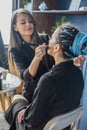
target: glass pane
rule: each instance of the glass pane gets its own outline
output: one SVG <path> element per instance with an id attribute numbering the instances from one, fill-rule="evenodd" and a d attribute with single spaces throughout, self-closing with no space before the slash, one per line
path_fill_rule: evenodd
<path id="1" fill-rule="evenodd" d="M 10 22 L 12 10 L 12 0 L 2 0 L 2 2 L 0 4 L 0 28 L 2 35 L 4 43 L 5 44 L 9 44 L 10 30 Z"/>

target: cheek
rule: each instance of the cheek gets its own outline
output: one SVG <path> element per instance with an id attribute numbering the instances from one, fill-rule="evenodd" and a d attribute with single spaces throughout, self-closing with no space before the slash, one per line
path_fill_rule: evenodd
<path id="1" fill-rule="evenodd" d="M 24 33 L 23 29 L 19 29 L 18 31 L 20 34 L 21 35 L 25 34 Z"/>
<path id="2" fill-rule="evenodd" d="M 52 55 L 53 53 L 54 49 L 52 45 L 49 45 L 48 54 Z"/>
<path id="3" fill-rule="evenodd" d="M 34 30 L 34 25 L 32 23 L 31 25 Z"/>
<path id="4" fill-rule="evenodd" d="M 20 25 L 16 26 L 16 30 L 20 33 L 21 32 L 24 30 L 23 27 L 24 26 L 18 26 Z"/>

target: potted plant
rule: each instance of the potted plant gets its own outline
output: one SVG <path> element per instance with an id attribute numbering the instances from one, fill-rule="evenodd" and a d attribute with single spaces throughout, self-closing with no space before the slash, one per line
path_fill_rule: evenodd
<path id="1" fill-rule="evenodd" d="M 31 13 L 32 11 L 32 1 L 30 2 L 27 1 L 29 0 L 24 0 L 23 3 L 24 4 L 24 8 L 30 11 Z"/>
<path id="2" fill-rule="evenodd" d="M 54 25 L 51 29 L 52 34 L 56 29 L 56 28 L 62 24 L 64 22 L 68 21 L 68 18 L 66 16 L 63 16 L 56 22 L 55 27 Z"/>
<path id="3" fill-rule="evenodd" d="M 28 3 L 28 0 L 24 0 L 23 3 L 25 5 L 29 4 Z"/>

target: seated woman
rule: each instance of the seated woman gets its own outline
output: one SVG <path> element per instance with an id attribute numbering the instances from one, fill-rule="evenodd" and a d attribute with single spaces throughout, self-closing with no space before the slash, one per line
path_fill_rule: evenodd
<path id="1" fill-rule="evenodd" d="M 18 100 L 17 97 L 16 99 L 17 95 L 14 97 L 14 100 L 11 106 L 7 111 L 5 114 L 5 117 L 8 122 L 10 125 L 10 130 L 16 130 L 14 129 L 21 130 L 42 130 L 47 122 L 52 118 L 57 115 L 67 112 L 71 111 L 72 110 L 80 105 L 80 99 L 82 95 L 83 85 L 84 87 L 82 74 L 80 69 L 74 65 L 72 60 L 71 59 L 72 55 L 73 57 L 73 53 L 71 53 L 69 48 L 71 47 L 76 36 L 79 32 L 77 28 L 72 25 L 68 23 L 65 23 L 58 27 L 56 31 L 53 34 L 49 42 L 48 50 L 47 53 L 53 57 L 55 61 L 55 65 L 50 71 L 46 73 L 42 76 L 41 77 L 38 83 L 33 95 L 32 101 L 30 104 L 24 97 L 20 96 Z M 28 91 L 25 91 L 26 95 L 28 95 Z M 70 130 L 70 127 L 69 127 L 65 129 L 68 130 Z"/>

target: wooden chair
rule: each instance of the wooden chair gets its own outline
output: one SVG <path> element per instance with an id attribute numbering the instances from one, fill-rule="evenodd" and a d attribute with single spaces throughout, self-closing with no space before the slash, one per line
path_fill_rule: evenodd
<path id="1" fill-rule="evenodd" d="M 82 114 L 83 110 L 81 106 L 71 111 L 57 116 L 53 118 L 49 121 L 48 122 L 46 125 L 43 130 L 61 130 L 69 126 L 70 125 L 71 125 L 71 129 L 69 130 L 75 130 L 76 126 L 76 125 Z"/>

